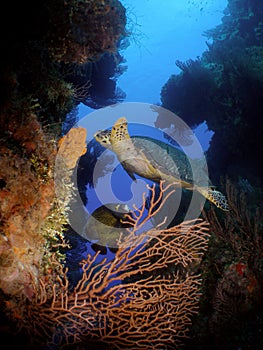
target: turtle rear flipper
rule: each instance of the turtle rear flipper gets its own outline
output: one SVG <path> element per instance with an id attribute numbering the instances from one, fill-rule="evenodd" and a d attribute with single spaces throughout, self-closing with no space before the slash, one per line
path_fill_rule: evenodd
<path id="1" fill-rule="evenodd" d="M 204 189 L 199 187 L 198 190 L 201 194 L 205 196 L 205 198 L 206 198 L 215 205 L 222 210 L 227 211 L 229 211 L 229 208 L 226 197 L 219 191 L 216 190 L 212 187 Z"/>
<path id="2" fill-rule="evenodd" d="M 229 211 L 229 207 L 225 196 L 220 192 L 212 188 L 208 189 L 208 196 L 207 198 L 212 202 L 219 208 L 225 211 Z"/>

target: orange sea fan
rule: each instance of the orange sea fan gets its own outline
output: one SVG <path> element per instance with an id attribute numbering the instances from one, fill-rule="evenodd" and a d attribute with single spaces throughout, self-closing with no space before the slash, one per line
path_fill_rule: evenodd
<path id="1" fill-rule="evenodd" d="M 133 228 L 128 229 L 128 234 L 124 234 L 118 244 L 119 248 L 111 262 L 106 259 L 98 261 L 98 252 L 93 256 L 89 254 L 86 259 L 82 261 L 82 276 L 73 291 L 70 287 L 66 269 L 57 261 L 57 268 L 47 276 L 40 279 L 40 285 L 35 291 L 35 296 L 27 306 L 18 303 L 13 312 L 22 316 L 18 321 L 20 326 L 27 329 L 33 340 L 37 339 L 44 344 L 55 343 L 60 347 L 80 344 L 91 349 L 94 344 L 104 344 L 104 348 L 119 349 L 155 349 L 164 348 L 179 349 L 183 340 L 187 336 L 193 314 L 198 312 L 201 278 L 195 270 L 207 248 L 209 236 L 208 223 L 200 219 L 188 221 L 174 227 L 164 230 L 154 229 L 137 234 L 138 222 L 131 220 Z M 156 208 L 156 203 L 152 202 L 152 206 Z"/>

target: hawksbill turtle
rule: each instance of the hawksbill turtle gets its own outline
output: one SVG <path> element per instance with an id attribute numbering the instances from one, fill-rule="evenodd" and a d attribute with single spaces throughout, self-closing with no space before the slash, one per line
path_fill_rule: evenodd
<path id="1" fill-rule="evenodd" d="M 122 117 L 116 121 L 111 130 L 99 130 L 94 135 L 95 140 L 106 148 L 108 148 L 116 154 L 123 167 L 133 180 L 136 180 L 135 174 L 148 179 L 158 184 L 162 179 L 167 184 L 173 184 L 178 187 L 181 187 L 187 190 L 196 190 L 208 200 L 219 208 L 225 211 L 229 210 L 226 198 L 222 193 L 218 191 L 212 186 L 207 174 L 204 170 L 200 160 L 193 160 L 190 165 L 189 158 L 182 151 L 163 142 L 152 139 L 148 137 L 139 137 L 137 136 L 131 137 L 128 131 L 128 123 L 126 118 Z M 192 167 L 194 167 L 195 175 L 197 174 L 197 181 L 193 182 L 193 171 Z"/>

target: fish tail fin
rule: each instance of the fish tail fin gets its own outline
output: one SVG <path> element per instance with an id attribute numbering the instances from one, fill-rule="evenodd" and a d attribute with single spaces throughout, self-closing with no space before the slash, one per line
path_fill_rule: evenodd
<path id="1" fill-rule="evenodd" d="M 95 252 L 99 252 L 99 254 L 104 255 L 108 254 L 107 253 L 107 249 L 106 247 L 99 244 L 93 243 L 91 246 L 91 247 Z"/>
<path id="2" fill-rule="evenodd" d="M 228 205 L 226 197 L 219 191 L 216 190 L 212 187 L 211 187 L 207 189 L 200 188 L 198 189 L 201 194 L 205 196 L 205 198 L 206 198 L 217 207 L 224 211 L 229 211 L 229 205 Z"/>

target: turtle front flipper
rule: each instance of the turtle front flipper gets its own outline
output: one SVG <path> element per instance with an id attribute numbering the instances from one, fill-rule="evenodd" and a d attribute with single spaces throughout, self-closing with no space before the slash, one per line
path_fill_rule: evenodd
<path id="1" fill-rule="evenodd" d="M 218 191 L 211 187 L 207 189 L 208 188 L 203 188 L 199 187 L 198 190 L 200 193 L 212 203 L 222 210 L 227 211 L 229 211 L 229 208 L 226 197 L 219 191 Z"/>
<path id="2" fill-rule="evenodd" d="M 130 137 L 127 126 L 128 124 L 127 120 L 125 117 L 121 117 L 115 122 L 112 128 L 110 137 L 111 143 L 115 143 L 126 140 L 130 140 Z"/>

